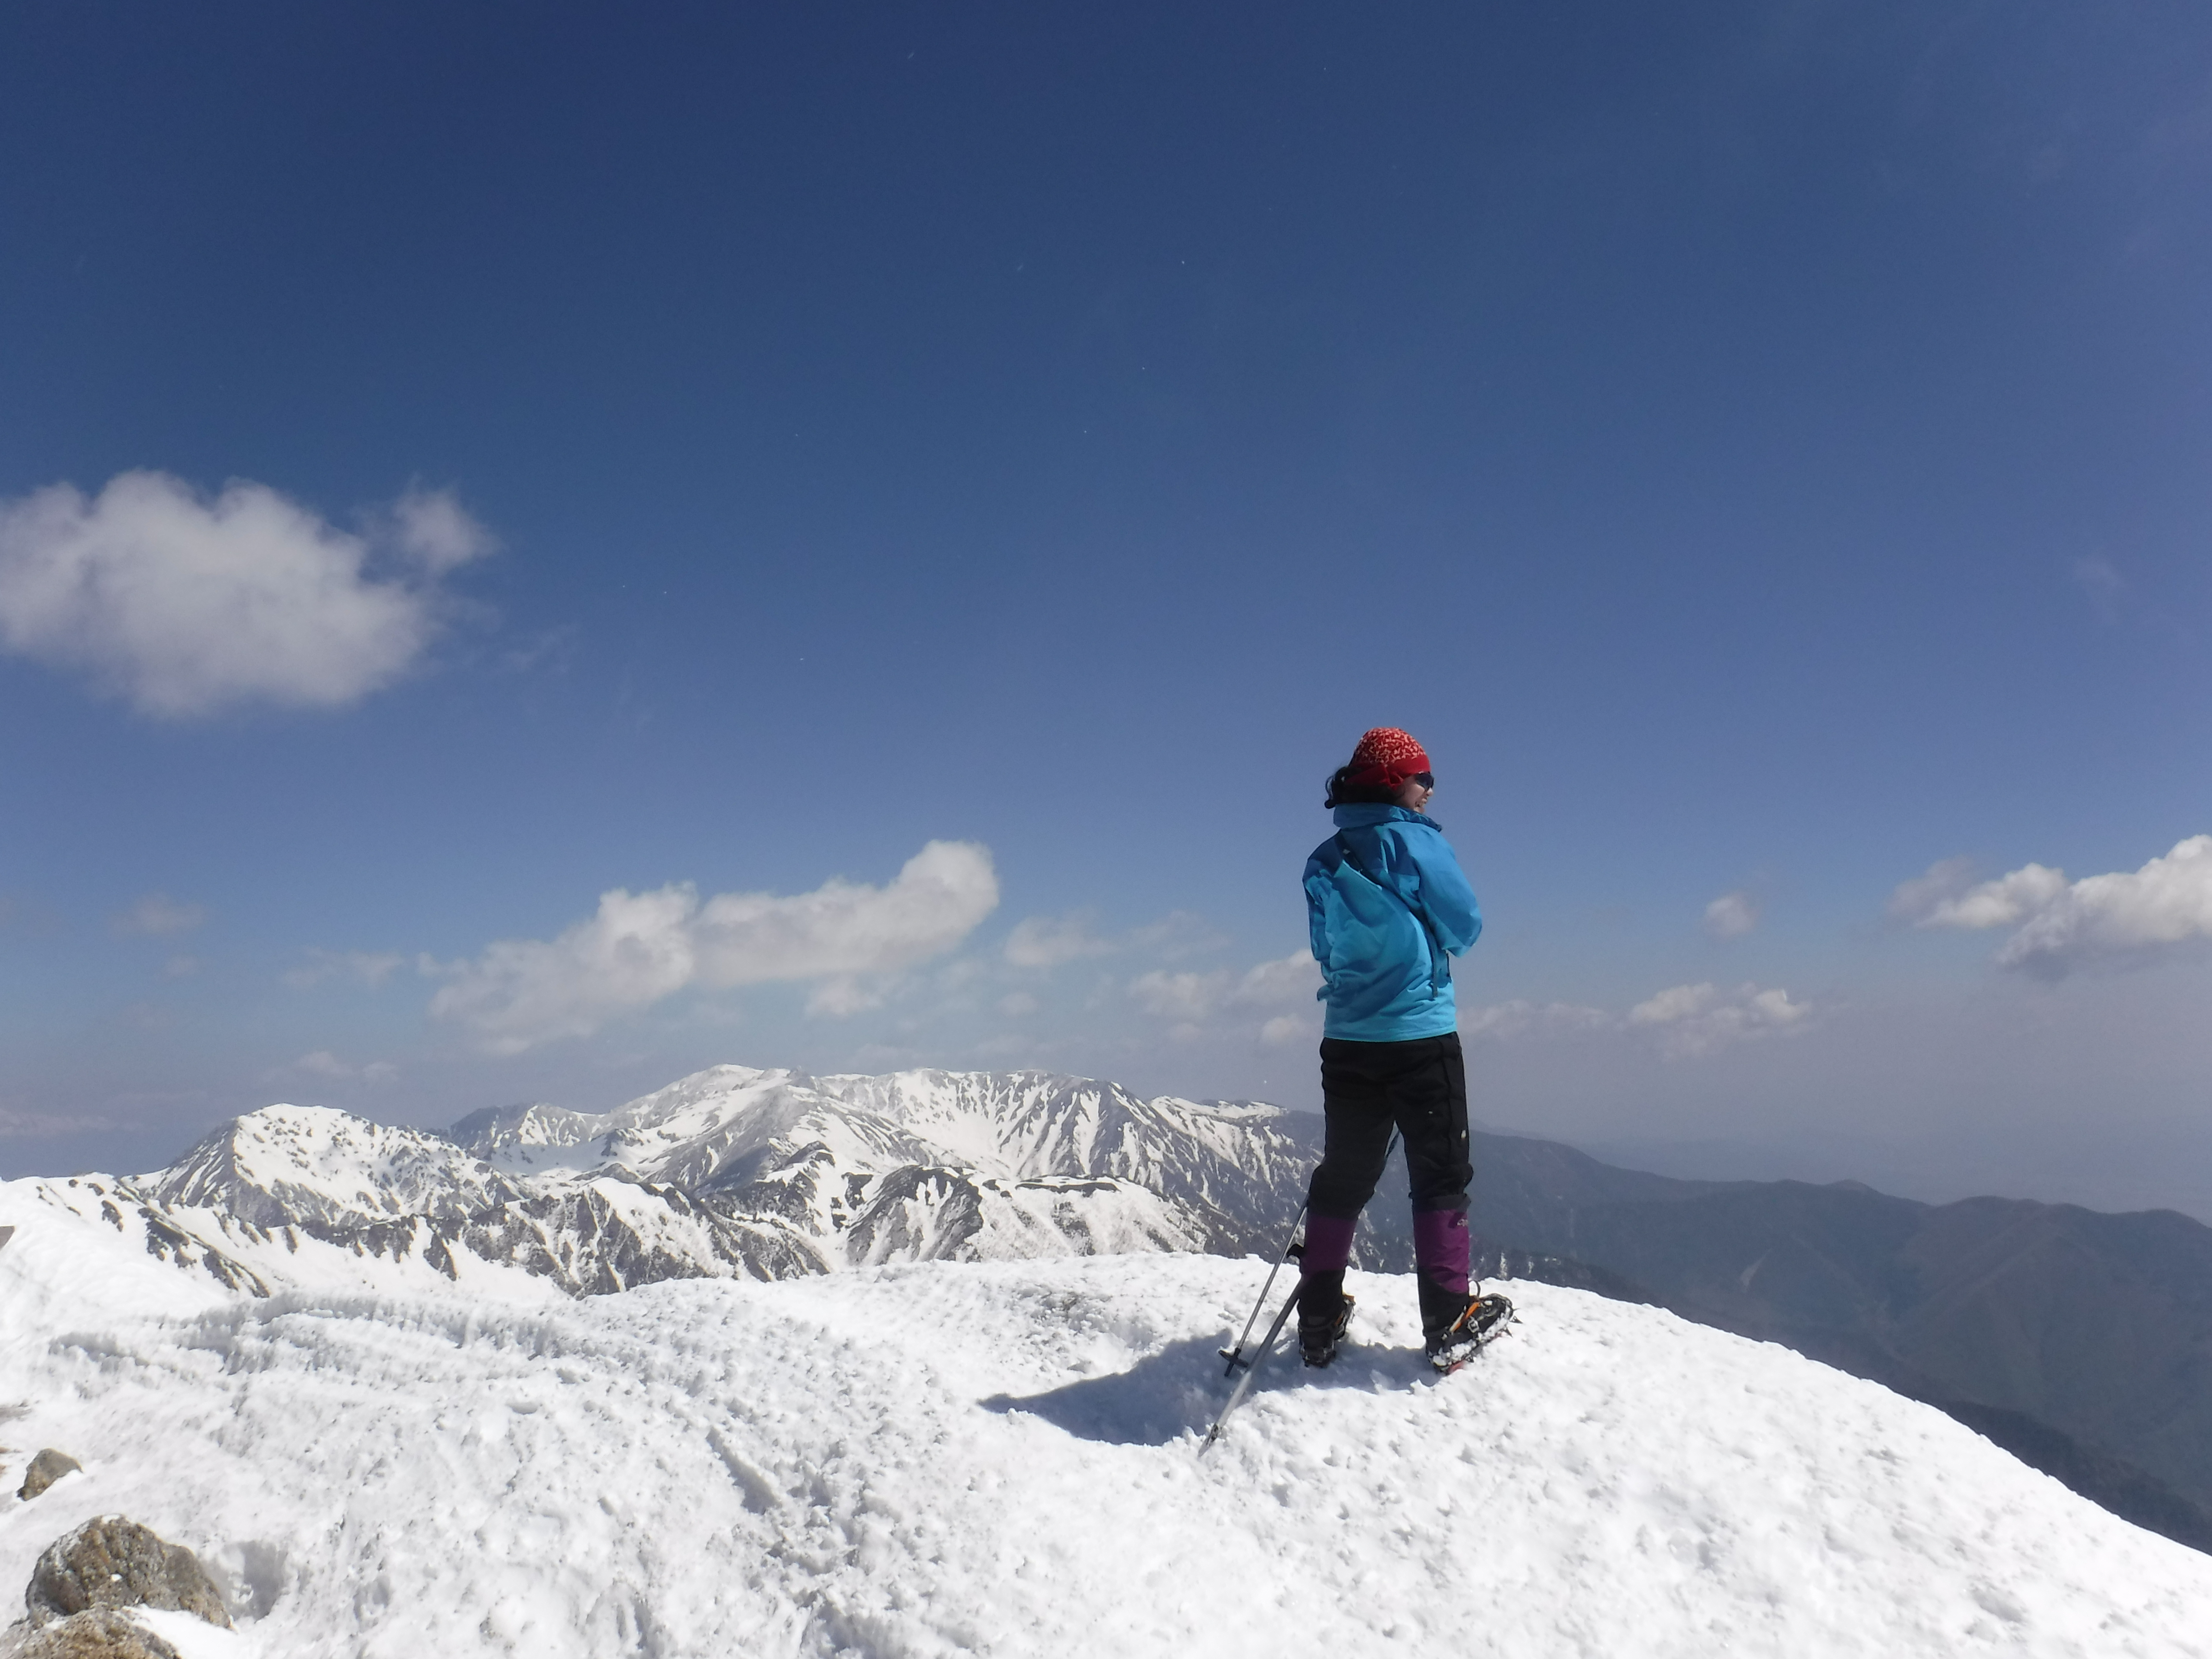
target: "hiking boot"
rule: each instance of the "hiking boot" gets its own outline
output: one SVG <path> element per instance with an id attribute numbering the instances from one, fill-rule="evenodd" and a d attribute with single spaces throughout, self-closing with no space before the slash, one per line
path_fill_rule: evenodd
<path id="1" fill-rule="evenodd" d="M 1512 1303 L 1502 1295 L 1492 1294 L 1469 1297 L 1457 1315 L 1449 1323 L 1428 1331 L 1425 1346 L 1430 1363 L 1439 1373 L 1448 1374 L 1462 1367 L 1505 1328 L 1514 1316 Z"/>
<path id="2" fill-rule="evenodd" d="M 1344 1295 L 1339 1312 L 1313 1322 L 1301 1317 L 1298 1323 L 1298 1340 L 1304 1365 L 1317 1368 L 1328 1366 L 1336 1356 L 1340 1342 L 1346 1332 L 1355 1298 Z"/>

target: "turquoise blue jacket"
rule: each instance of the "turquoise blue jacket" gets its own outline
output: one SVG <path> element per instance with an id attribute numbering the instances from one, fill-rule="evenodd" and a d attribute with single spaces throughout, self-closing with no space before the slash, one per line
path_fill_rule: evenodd
<path id="1" fill-rule="evenodd" d="M 1403 1042 L 1455 1030 L 1456 1012 L 1449 956 L 1463 952 L 1478 939 L 1483 924 L 1476 898 L 1438 824 L 1422 814 L 1394 805 L 1359 804 L 1334 809 L 1340 834 L 1315 850 L 1304 872 L 1312 951 L 1326 977 L 1317 997 L 1326 1003 L 1323 1036 L 1363 1041 Z"/>

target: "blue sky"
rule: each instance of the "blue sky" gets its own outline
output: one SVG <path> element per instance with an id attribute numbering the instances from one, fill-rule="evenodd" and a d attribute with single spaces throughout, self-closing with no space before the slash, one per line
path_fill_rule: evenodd
<path id="1" fill-rule="evenodd" d="M 1318 784 L 1369 724 L 1408 726 L 1437 757 L 1437 804 L 1492 919 L 1460 975 L 1479 1117 L 1698 1172 L 1861 1177 L 1936 1198 L 1983 1189 L 2212 1212 L 2212 861 L 2166 856 L 2209 831 L 2212 16 L 2176 3 L 2022 13 L 1990 4 L 1321 8 L 20 8 L 0 33 L 0 1171 L 152 1164 L 233 1112 L 290 1097 L 420 1123 L 522 1097 L 600 1109 L 702 1064 L 1052 1066 L 1184 1093 L 1316 1101 L 1297 867 L 1327 829 Z"/>

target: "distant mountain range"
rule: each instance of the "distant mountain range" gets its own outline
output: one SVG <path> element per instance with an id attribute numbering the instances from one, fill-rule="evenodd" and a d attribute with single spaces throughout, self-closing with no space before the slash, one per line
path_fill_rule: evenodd
<path id="1" fill-rule="evenodd" d="M 1034 1073 L 827 1077 L 721 1066 L 597 1116 L 538 1105 L 478 1112 L 446 1134 L 374 1124 L 327 1108 L 274 1106 L 232 1121 L 168 1169 L 140 1176 L 40 1182 L 49 1200 L 145 1232 L 149 1248 L 250 1292 L 429 1273 L 453 1279 L 527 1278 L 568 1294 L 601 1293 L 667 1278 L 738 1273 L 770 1279 L 885 1261 L 1181 1250 L 1233 1254 L 1278 1246 L 1289 1216 L 1281 1196 L 1301 1187 L 1310 1153 L 1291 1115 L 1267 1105 L 1140 1099 L 1115 1085 Z"/>
<path id="2" fill-rule="evenodd" d="M 668 1278 L 739 1274 L 775 1279 L 887 1261 L 1182 1250 L 1273 1255 L 1297 1208 L 1319 1140 L 1320 1118 L 1259 1103 L 1140 1098 L 1113 1084 L 1032 1072 L 823 1077 L 720 1066 L 599 1115 L 531 1105 L 475 1113 L 447 1134 L 380 1126 L 328 1109 L 276 1106 L 234 1120 L 169 1169 L 143 1176 L 37 1182 L 42 1200 L 143 1238 L 148 1250 L 252 1295 L 447 1280 L 526 1295 L 599 1294 Z M 2120 1216 L 1992 1198 L 1937 1206 L 1888 1197 L 1853 1183 L 1700 1182 L 1624 1170 L 1542 1139 L 1478 1133 L 1473 1214 L 1486 1274 L 1541 1279 L 1662 1305 L 1697 1322 L 1775 1342 L 1935 1404 L 2118 1514 L 2203 1549 L 2212 1540 L 2212 1230 L 2172 1212 Z M 1412 1265 L 1408 1229 L 1394 1177 L 1361 1230 L 1361 1265 L 1393 1271 Z"/>
<path id="3" fill-rule="evenodd" d="M 1856 1182 L 1690 1182 L 1616 1169 L 1560 1145 L 1517 1137 L 1478 1136 L 1474 1224 L 1528 1251 L 1567 1256 L 1619 1275 L 1683 1317 L 1786 1346 L 1939 1407 L 2107 1507 L 2197 1548 L 2212 1549 L 2212 1229 L 2172 1211 L 2111 1215 L 2070 1206 L 1982 1197 L 1938 1206 L 1885 1195 Z"/>

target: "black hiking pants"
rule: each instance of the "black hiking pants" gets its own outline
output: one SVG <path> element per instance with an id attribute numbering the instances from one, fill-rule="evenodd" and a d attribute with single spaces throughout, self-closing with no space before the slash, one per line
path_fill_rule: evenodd
<path id="1" fill-rule="evenodd" d="M 1301 1322 L 1323 1319 L 1340 1310 L 1353 1224 L 1376 1189 L 1385 1166 L 1393 1127 L 1402 1139 L 1408 1173 L 1425 1322 L 1448 1311 L 1455 1317 L 1466 1297 L 1468 1189 L 1472 1179 L 1465 1072 L 1459 1036 L 1451 1034 L 1401 1042 L 1363 1042 L 1325 1037 L 1321 1045 L 1325 1122 L 1324 1154 L 1310 1181 L 1307 1254 L 1300 1296 Z"/>

